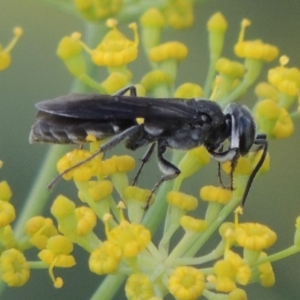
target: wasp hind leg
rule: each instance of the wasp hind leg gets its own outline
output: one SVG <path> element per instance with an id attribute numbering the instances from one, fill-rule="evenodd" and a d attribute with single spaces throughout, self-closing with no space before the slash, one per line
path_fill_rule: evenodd
<path id="1" fill-rule="evenodd" d="M 151 191 L 151 193 L 148 199 L 145 208 L 146 211 L 148 209 L 150 205 L 150 201 L 152 197 L 152 196 L 162 184 L 166 181 L 175 179 L 181 172 L 178 168 L 164 158 L 163 155 L 165 152 L 167 147 L 164 141 L 159 141 L 157 144 L 157 159 L 159 167 L 163 174 L 159 181 L 155 184 Z"/>

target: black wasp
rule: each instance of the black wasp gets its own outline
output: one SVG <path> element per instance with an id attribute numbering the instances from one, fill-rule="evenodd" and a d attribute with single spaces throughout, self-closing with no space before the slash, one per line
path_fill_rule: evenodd
<path id="1" fill-rule="evenodd" d="M 91 133 L 99 140 L 111 137 L 100 149 L 89 158 L 67 170 L 63 174 L 93 158 L 101 152 L 105 152 L 124 140 L 127 148 L 131 150 L 135 150 L 148 144 L 148 148 L 142 160 L 142 165 L 136 177 L 140 174 L 141 169 L 156 147 L 158 164 L 163 174 L 160 180 L 153 189 L 153 193 L 161 183 L 167 180 L 173 179 L 180 174 L 180 170 L 163 157 L 167 148 L 186 150 L 204 145 L 208 151 L 218 162 L 231 161 L 232 173 L 239 157 L 246 155 L 254 144 L 263 149 L 263 153 L 258 163 L 249 178 L 242 201 L 244 203 L 254 178 L 264 161 L 267 153 L 267 142 L 265 134 L 256 134 L 256 126 L 250 111 L 245 106 L 234 103 L 228 105 L 223 112 L 219 105 L 209 100 L 197 99 L 169 99 L 142 97 L 137 97 L 135 86 L 130 86 L 121 90 L 112 96 L 95 94 L 90 95 L 82 94 L 73 94 L 56 98 L 56 99 L 43 101 L 36 104 L 38 111 L 36 123 L 32 126 L 30 134 L 30 142 L 44 142 L 60 144 L 76 143 L 81 144 L 86 142 L 86 136 Z M 136 118 L 144 118 L 143 124 L 137 124 Z M 226 141 L 229 145 L 224 149 Z M 129 96 L 124 95 L 129 92 Z"/>

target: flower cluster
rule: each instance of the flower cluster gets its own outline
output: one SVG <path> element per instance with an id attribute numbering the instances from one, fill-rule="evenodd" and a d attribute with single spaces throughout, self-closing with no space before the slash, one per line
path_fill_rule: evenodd
<path id="1" fill-rule="evenodd" d="M 54 275 L 55 268 L 72 268 L 77 262 L 72 253 L 75 244 L 89 253 L 88 264 L 90 271 L 100 276 L 110 274 L 110 291 L 104 292 L 112 298 L 119 284 L 120 276 L 125 280 L 125 292 L 128 299 L 162 299 L 170 293 L 177 300 L 197 299 L 202 296 L 207 299 L 247 299 L 246 286 L 256 282 L 267 288 L 272 286 L 276 279 L 270 262 L 300 251 L 299 235 L 300 221 L 297 219 L 294 245 L 278 254 L 267 255 L 266 251 L 274 244 L 277 238 L 276 233 L 264 225 L 256 223 L 243 223 L 238 220 L 240 210 L 236 210 L 234 222 L 224 222 L 240 203 L 251 175 L 263 154 L 259 149 L 240 157 L 234 169 L 230 161 L 221 166 L 232 178 L 234 189 L 228 189 L 222 185 L 199 186 L 199 195 L 184 193 L 182 185 L 211 160 L 205 147 L 198 147 L 182 153 L 178 151 L 173 154 L 172 161 L 182 171 L 176 179 L 161 186 L 156 195 L 150 190 L 130 184 L 128 173 L 135 169 L 135 160 L 128 155 L 105 157 L 101 154 L 75 168 L 71 168 L 95 153 L 102 142 L 91 134 L 86 137 L 90 150 L 76 149 L 63 156 L 57 163 L 58 172 L 63 173 L 63 179 L 74 181 L 79 199 L 72 200 L 63 195 L 57 196 L 51 207 L 51 213 L 55 220 L 38 215 L 29 219 L 25 226 L 25 234 L 21 240 L 16 239 L 10 225 L 15 218 L 14 207 L 10 204 L 11 192 L 7 182 L 0 182 L 0 223 L 1 245 L 0 268 L 2 280 L 10 286 L 21 286 L 29 280 L 31 268 L 47 268 L 55 288 L 63 287 L 63 279 Z M 245 40 L 245 32 L 250 20 L 242 20 L 240 33 L 234 48 L 237 61 L 221 56 L 228 22 L 221 13 L 214 14 L 207 23 L 210 54 L 210 63 L 207 78 L 203 87 L 195 83 L 187 82 L 176 87 L 175 83 L 178 66 L 188 55 L 188 47 L 179 41 L 161 42 L 161 32 L 166 25 L 177 29 L 191 26 L 194 18 L 192 1 L 173 0 L 161 9 L 151 8 L 141 16 L 139 28 L 135 22 L 129 25 L 135 38 L 129 39 L 120 31 L 116 20 L 108 19 L 106 23 L 110 29 L 93 49 L 83 41 L 80 33 L 76 32 L 63 38 L 59 44 L 57 53 L 71 74 L 81 82 L 100 93 L 111 94 L 123 87 L 135 83 L 139 95 L 158 97 L 195 98 L 204 97 L 218 103 L 222 108 L 237 100 L 253 86 L 265 64 L 275 60 L 279 55 L 279 48 L 259 40 Z M 269 69 L 267 81 L 257 83 L 255 90 L 258 99 L 252 106 L 252 112 L 257 125 L 257 132 L 266 134 L 268 139 L 285 138 L 293 133 L 293 118 L 298 117 L 300 110 L 296 103 L 300 85 L 300 69 L 287 67 L 288 57 L 280 56 L 279 66 Z M 75 0 L 75 5 L 84 17 L 92 21 L 122 14 L 122 1 L 87 1 Z M 136 82 L 128 65 L 138 59 L 140 41 L 152 69 Z M 89 72 L 86 54 L 94 66 L 107 68 L 108 76 L 99 83 Z M 203 253 L 203 247 L 209 238 L 219 230 L 220 239 L 218 245 L 208 253 Z M 39 261 L 28 263 L 24 251 L 33 247 L 37 248 Z M 153 234 L 163 219 L 164 223 L 160 239 L 156 244 L 152 239 Z M 268 154 L 257 175 L 268 172 L 270 159 Z M 195 217 L 192 213 L 199 205 L 203 206 L 203 219 Z M 94 297 L 100 299 L 102 291 L 100 287 Z M 98 232 L 101 225 L 104 233 Z M 174 247 L 173 239 L 178 239 Z"/>

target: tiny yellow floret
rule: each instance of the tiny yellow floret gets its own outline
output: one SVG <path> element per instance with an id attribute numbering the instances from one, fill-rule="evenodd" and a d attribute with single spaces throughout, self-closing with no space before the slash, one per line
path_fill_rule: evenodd
<path id="1" fill-rule="evenodd" d="M 193 25 L 194 19 L 194 10 L 193 6 L 194 4 L 192 0 L 173 0 L 168 2 L 164 10 L 163 11 L 165 17 L 168 25 L 175 29 L 184 29 L 189 28 Z"/>
<path id="2" fill-rule="evenodd" d="M 131 200 L 133 200 L 144 203 L 148 200 L 151 194 L 151 191 L 147 189 L 142 189 L 135 186 L 127 186 L 123 192 L 124 201 L 125 200 L 133 201 Z"/>
<path id="3" fill-rule="evenodd" d="M 76 208 L 75 213 L 75 214 L 77 221 L 77 228 L 76 233 L 78 236 L 82 236 L 87 234 L 88 233 L 93 230 L 93 229 L 96 225 L 97 219 L 95 214 L 92 209 L 88 207 L 83 206 L 81 207 Z"/>
<path id="4" fill-rule="evenodd" d="M 205 201 L 216 202 L 221 204 L 225 204 L 229 203 L 232 198 L 232 191 L 228 189 L 222 187 L 210 186 L 205 186 L 200 189 L 200 198 Z"/>
<path id="5" fill-rule="evenodd" d="M 91 254 L 89 260 L 89 267 L 91 271 L 92 272 L 98 274 L 96 275 L 111 274 L 116 271 L 118 267 L 122 257 L 122 252 L 120 248 L 112 242 L 108 241 L 105 241 L 102 245 L 95 249 Z"/>
<path id="6" fill-rule="evenodd" d="M 140 224 L 133 224 L 123 219 L 118 226 L 110 230 L 107 230 L 107 239 L 117 245 L 122 251 L 122 256 L 127 258 L 132 257 L 138 255 L 141 251 L 145 249 L 148 244 L 151 240 L 151 235 L 150 231 Z"/>
<path id="7" fill-rule="evenodd" d="M 63 218 L 72 214 L 74 214 L 75 210 L 75 205 L 73 201 L 62 195 L 59 195 L 54 201 L 51 208 L 51 213 L 57 218 Z"/>
<path id="8" fill-rule="evenodd" d="M 6 201 L 0 200 L 0 228 L 2 228 L 8 225 L 13 222 L 16 216 L 15 209 L 13 205 Z"/>
<path id="9" fill-rule="evenodd" d="M 0 71 L 2 71 L 8 68 L 11 63 L 11 55 L 10 53 L 23 33 L 23 29 L 20 27 L 15 27 L 14 30 L 14 36 L 13 38 L 7 46 L 3 49 L 1 43 L 0 46 Z"/>
<path id="10" fill-rule="evenodd" d="M 174 41 L 175 42 L 168 42 L 157 46 L 152 48 L 149 53 L 149 57 L 151 61 L 156 62 L 161 62 L 167 60 L 172 59 L 180 61 L 186 58 L 186 57 L 188 53 L 188 49 L 183 43 Z"/>
<path id="11" fill-rule="evenodd" d="M 201 98 L 203 95 L 203 90 L 201 86 L 197 84 L 191 83 L 185 83 L 181 85 L 180 85 L 175 92 L 174 95 L 175 98 L 181 98 L 188 99 L 197 98 Z"/>
<path id="12" fill-rule="evenodd" d="M 199 270 L 195 268 L 187 266 L 182 266 L 176 268 L 169 278 L 168 284 L 169 290 L 176 300 L 184 300 L 188 299 L 191 300 L 195 300 L 199 298 L 202 294 L 205 288 L 205 278 L 203 273 Z"/>
<path id="13" fill-rule="evenodd" d="M 1 181 L 0 184 L 0 200 L 9 202 L 12 196 L 12 192 L 9 185 L 8 185 L 7 181 Z"/>
<path id="14" fill-rule="evenodd" d="M 165 22 L 164 18 L 162 14 L 159 9 L 158 9 L 154 7 L 149 9 L 142 15 L 142 16 L 140 19 L 141 24 L 146 27 L 156 27 L 161 28 L 164 26 Z"/>
<path id="15" fill-rule="evenodd" d="M 91 54 L 92 61 L 99 66 L 116 67 L 120 67 L 125 65 L 132 61 L 136 60 L 138 53 L 138 49 L 139 39 L 136 25 L 131 25 L 128 26 L 133 30 L 134 34 L 134 40 L 132 41 L 128 39 L 117 29 L 116 25 L 107 33 L 100 44 L 93 50 L 88 50 L 86 45 L 85 49 Z"/>
<path id="16" fill-rule="evenodd" d="M 275 276 L 271 263 L 267 262 L 267 263 L 260 264 L 258 267 L 258 269 L 260 273 L 259 275 L 260 283 L 263 287 L 272 287 L 275 283 Z M 267 254 L 263 252 L 262 252 L 259 258 L 260 259 L 266 258 L 267 256 Z"/>
<path id="17" fill-rule="evenodd" d="M 13 287 L 18 287 L 24 285 L 28 281 L 30 274 L 29 265 L 23 253 L 15 249 L 10 249 L 2 252 L 0 258 L 0 262 L 1 278 L 8 286 Z"/>
<path id="18" fill-rule="evenodd" d="M 194 217 L 183 215 L 180 219 L 180 224 L 186 231 L 201 232 L 205 231 L 207 228 L 208 227 L 208 223 L 204 220 L 193 218 Z"/>
<path id="19" fill-rule="evenodd" d="M 212 15 L 207 23 L 207 27 L 208 31 L 213 31 L 223 33 L 227 30 L 228 24 L 225 18 L 222 13 L 218 12 Z"/>
<path id="20" fill-rule="evenodd" d="M 168 203 L 183 210 L 188 211 L 196 209 L 196 208 L 198 205 L 198 200 L 194 197 L 190 195 L 179 192 L 174 191 L 170 191 L 167 195 L 167 199 Z"/>
<path id="21" fill-rule="evenodd" d="M 277 236 L 275 232 L 271 230 L 266 226 L 256 223 L 245 223 L 243 224 L 239 224 L 235 231 L 236 242 L 242 247 L 252 250 L 261 251 L 270 247 L 274 244 L 277 239 Z"/>
<path id="22" fill-rule="evenodd" d="M 131 300 L 144 299 L 151 299 L 155 296 L 153 283 L 152 282 L 150 278 L 145 274 L 141 273 L 134 273 L 129 276 L 126 282 L 125 289 L 127 299 Z"/>

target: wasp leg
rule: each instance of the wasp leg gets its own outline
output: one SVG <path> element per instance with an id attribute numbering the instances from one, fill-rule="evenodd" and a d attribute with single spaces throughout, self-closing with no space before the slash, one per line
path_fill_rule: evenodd
<path id="1" fill-rule="evenodd" d="M 165 152 L 167 147 L 164 141 L 159 141 L 157 144 L 157 156 L 158 164 L 160 169 L 163 173 L 164 174 L 160 179 L 154 186 L 151 191 L 151 193 L 147 201 L 147 203 L 145 209 L 146 210 L 149 208 L 150 202 L 152 196 L 161 185 L 163 183 L 166 181 L 171 180 L 175 178 L 180 174 L 180 170 L 175 166 L 164 158 L 163 155 Z"/>
<path id="2" fill-rule="evenodd" d="M 253 181 L 256 175 L 263 164 L 266 158 L 267 153 L 268 149 L 268 145 L 267 136 L 264 134 L 261 134 L 257 135 L 255 140 L 254 143 L 255 144 L 259 146 L 257 150 L 255 151 L 263 150 L 263 152 L 260 159 L 255 167 L 252 172 L 248 180 L 244 193 L 242 200 L 242 206 L 244 206 L 246 199 Z"/>
<path id="3" fill-rule="evenodd" d="M 136 87 L 134 86 L 128 86 L 126 87 L 121 89 L 114 94 L 112 94 L 116 96 L 119 95 L 124 95 L 129 91 L 130 96 L 137 96 Z"/>
<path id="4" fill-rule="evenodd" d="M 139 169 L 133 180 L 133 181 L 132 185 L 135 186 L 141 173 L 144 166 L 149 160 L 153 152 L 155 145 L 155 143 L 152 143 L 148 148 L 146 152 L 142 158 L 141 160 L 141 164 Z"/>
<path id="5" fill-rule="evenodd" d="M 100 148 L 89 157 L 80 162 L 65 170 L 59 174 L 49 183 L 48 188 L 49 189 L 51 190 L 54 184 L 64 175 L 70 171 L 78 167 L 91 160 L 95 157 L 101 153 L 104 153 L 112 148 L 133 134 L 134 134 L 140 130 L 140 125 L 135 125 L 114 136 L 100 147 Z"/>

